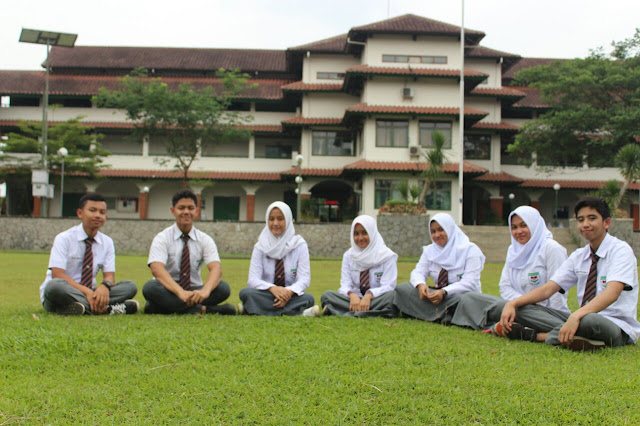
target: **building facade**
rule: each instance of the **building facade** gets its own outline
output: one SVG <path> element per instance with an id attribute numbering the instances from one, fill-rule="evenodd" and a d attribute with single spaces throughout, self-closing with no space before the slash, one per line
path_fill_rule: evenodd
<path id="1" fill-rule="evenodd" d="M 253 117 L 249 139 L 203 149 L 191 169 L 192 177 L 200 183 L 191 186 L 202 200 L 202 220 L 261 221 L 268 204 L 281 199 L 295 207 L 297 173 L 302 175 L 303 220 L 342 221 L 363 213 L 375 216 L 387 200 L 400 198 L 402 186 L 422 185 L 425 163 L 422 153 L 432 145 L 432 133 L 439 130 L 445 137 L 446 162 L 442 179 L 427 193 L 425 205 L 431 214 L 444 211 L 457 218 L 460 213 L 458 174 L 461 147 L 459 142 L 460 84 L 460 29 L 456 26 L 413 15 L 406 15 L 351 29 L 347 34 L 283 50 L 98 47 L 53 48 L 51 53 L 50 104 L 62 105 L 49 112 L 49 122 L 62 122 L 79 115 L 103 136 L 102 147 L 112 153 L 105 161 L 110 167 L 101 171 L 99 180 L 75 175 L 64 180 L 64 214 L 72 214 L 76 200 L 86 191 L 98 191 L 107 196 L 111 217 L 160 219 L 169 217 L 170 196 L 181 186 L 180 174 L 171 165 L 157 161 L 167 157 L 162 137 L 146 137 L 142 142 L 129 139 L 133 126 L 122 111 L 96 107 L 90 99 L 102 87 L 117 89 L 118 78 L 141 66 L 170 85 L 188 81 L 197 88 L 216 84 L 215 70 L 236 68 L 249 74 L 255 86 L 236 99 L 233 108 Z M 585 163 L 566 168 L 521 166 L 506 149 L 522 124 L 548 109 L 534 89 L 510 85 L 517 70 L 546 63 L 552 60 L 526 58 L 481 46 L 483 31 L 465 30 L 464 169 L 462 216 L 465 224 L 499 223 L 513 207 L 527 203 L 538 208 L 548 222 L 566 222 L 576 199 L 600 187 L 606 179 L 623 179 L 614 167 L 594 168 Z M 0 94 L 4 102 L 0 112 L 0 134 L 15 131 L 19 120 L 41 121 L 41 100 L 44 83 L 44 71 L 0 71 Z M 7 212 L 17 214 L 20 188 L 7 179 Z M 632 185 L 625 208 L 638 221 L 638 188 Z M 60 194 L 58 186 L 45 215 L 60 215 Z M 303 158 L 300 170 L 294 160 L 299 153 Z"/>

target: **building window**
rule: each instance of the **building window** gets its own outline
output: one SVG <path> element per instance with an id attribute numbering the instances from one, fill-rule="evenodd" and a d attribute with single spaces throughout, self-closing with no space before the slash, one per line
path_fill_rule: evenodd
<path id="1" fill-rule="evenodd" d="M 345 73 L 332 72 L 317 72 L 317 79 L 340 80 L 344 79 L 345 75 Z"/>
<path id="2" fill-rule="evenodd" d="M 8 108 L 10 105 L 10 97 L 8 96 L 1 96 L 0 99 L 0 107 L 3 108 Z"/>
<path id="3" fill-rule="evenodd" d="M 291 146 L 285 145 L 267 145 L 265 148 L 265 158 L 291 159 L 291 150 L 292 152 Z"/>
<path id="4" fill-rule="evenodd" d="M 451 211 L 451 181 L 437 181 L 436 183 L 435 194 L 433 184 L 429 187 L 425 198 L 424 205 L 428 210 L 438 210 Z"/>
<path id="5" fill-rule="evenodd" d="M 401 55 L 397 55 L 385 54 L 381 56 L 383 62 L 400 63 L 412 63 L 435 64 L 447 64 L 448 60 L 447 56 L 433 56 Z"/>
<path id="6" fill-rule="evenodd" d="M 433 138 L 433 133 L 437 131 L 443 134 L 445 141 L 443 148 L 451 148 L 452 144 L 452 124 L 449 122 L 431 122 L 421 121 L 419 124 L 419 129 L 420 145 L 424 147 L 432 148 L 434 147 Z"/>
<path id="7" fill-rule="evenodd" d="M 490 160 L 491 136 L 487 135 L 464 135 L 464 159 L 486 160 Z"/>
<path id="8" fill-rule="evenodd" d="M 402 196 L 399 189 L 402 184 L 406 184 L 406 180 L 375 180 L 375 208 L 379 208 L 383 205 L 390 200 L 402 200 Z"/>
<path id="9" fill-rule="evenodd" d="M 501 155 L 500 159 L 502 164 L 507 165 L 518 165 L 518 157 L 514 154 L 507 151 L 509 145 L 514 143 L 515 136 L 511 135 L 501 135 Z"/>
<path id="10" fill-rule="evenodd" d="M 408 121 L 397 121 L 377 120 L 376 125 L 377 125 L 376 134 L 376 146 L 381 147 L 408 147 Z"/>
<path id="11" fill-rule="evenodd" d="M 355 134 L 348 132 L 324 131 L 313 131 L 312 150 L 312 154 L 318 156 L 351 156 L 355 155 L 355 151 L 354 147 L 355 143 Z"/>

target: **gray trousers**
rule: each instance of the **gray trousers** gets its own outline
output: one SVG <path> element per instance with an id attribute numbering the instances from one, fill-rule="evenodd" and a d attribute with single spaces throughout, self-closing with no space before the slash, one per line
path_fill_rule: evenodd
<path id="1" fill-rule="evenodd" d="M 545 343 L 552 345 L 559 345 L 558 336 L 560 330 L 569 317 L 569 314 L 549 308 L 537 305 L 527 305 L 516 309 L 516 317 L 515 321 L 523 325 L 534 329 L 539 332 L 548 333 Z M 578 329 L 576 335 L 584 338 L 602 341 L 608 346 L 621 346 L 630 343 L 628 337 L 616 324 L 604 317 L 596 313 L 591 313 L 582 318 Z M 496 321 L 499 321 L 499 315 Z"/>
<path id="2" fill-rule="evenodd" d="M 186 314 L 201 313 L 203 305 L 208 306 L 214 306 L 226 300 L 230 295 L 231 291 L 229 285 L 224 281 L 220 281 L 219 285 L 211 292 L 210 296 L 199 305 L 189 306 L 176 295 L 165 288 L 160 282 L 155 279 L 151 279 L 143 286 L 143 294 L 146 300 L 145 313 L 152 314 Z M 189 289 L 192 291 L 202 289 L 203 286 L 193 286 Z"/>
<path id="3" fill-rule="evenodd" d="M 358 317 L 375 317 L 380 316 L 390 318 L 397 316 L 397 312 L 393 306 L 393 292 L 388 292 L 373 298 L 370 303 L 370 310 L 355 312 L 349 310 L 350 302 L 350 298 L 336 291 L 326 291 L 321 298 L 322 306 L 327 308 L 325 315 Z"/>
<path id="4" fill-rule="evenodd" d="M 299 296 L 294 293 L 288 303 L 282 308 L 276 308 L 273 306 L 274 302 L 274 296 L 267 290 L 260 290 L 248 287 L 240 290 L 239 297 L 243 304 L 244 313 L 251 315 L 261 315 L 274 316 L 289 315 L 287 316 L 300 315 L 306 309 L 313 306 L 315 302 L 314 298 L 311 294 L 305 293 Z"/>
<path id="5" fill-rule="evenodd" d="M 487 328 L 499 321 L 503 309 L 507 301 L 499 297 L 475 292 L 468 292 L 460 296 L 457 307 L 451 321 L 452 325 L 471 328 L 475 330 L 482 330 Z"/>
<path id="6" fill-rule="evenodd" d="M 63 279 L 56 278 L 47 282 L 44 292 L 44 299 L 43 306 L 46 311 L 55 313 L 57 308 L 69 305 L 75 302 L 81 303 L 85 308 L 85 312 L 90 314 L 90 304 L 83 293 L 70 285 Z M 132 299 L 137 294 L 137 288 L 134 282 L 130 281 L 119 281 L 110 291 L 108 304 L 111 305 L 124 302 L 125 300 Z"/>
<path id="7" fill-rule="evenodd" d="M 397 286 L 394 293 L 393 305 L 401 312 L 406 315 L 415 318 L 427 321 L 436 322 L 442 322 L 443 320 L 448 323 L 461 295 L 449 295 L 439 304 L 435 305 L 431 301 L 420 299 L 418 289 L 413 287 L 408 281 Z"/>

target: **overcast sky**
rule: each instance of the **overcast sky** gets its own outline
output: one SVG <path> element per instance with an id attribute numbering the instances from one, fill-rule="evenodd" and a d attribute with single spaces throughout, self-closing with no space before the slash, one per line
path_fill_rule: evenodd
<path id="1" fill-rule="evenodd" d="M 461 25 L 461 0 L 182 0 L 175 3 L 143 0 L 112 0 L 99 2 L 92 0 L 4 0 L 2 7 L 2 24 L 0 28 L 0 69 L 38 69 L 46 54 L 43 46 L 18 43 L 21 27 L 78 33 L 77 45 L 243 48 L 283 49 L 345 33 L 352 27 L 367 24 L 408 13 Z M 566 58 L 583 57 L 589 54 L 589 49 L 604 46 L 607 51 L 611 41 L 629 38 L 640 25 L 640 0 L 465 0 L 465 27 L 487 33 L 480 45 L 525 56 Z"/>

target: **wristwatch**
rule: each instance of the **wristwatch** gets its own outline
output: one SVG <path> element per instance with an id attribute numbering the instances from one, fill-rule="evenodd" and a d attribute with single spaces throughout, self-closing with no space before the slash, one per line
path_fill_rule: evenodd
<path id="1" fill-rule="evenodd" d="M 443 293 L 443 301 L 447 296 L 448 294 L 446 290 L 444 289 L 442 289 Z"/>
<path id="2" fill-rule="evenodd" d="M 106 280 L 103 280 L 101 284 L 105 286 L 110 292 L 113 286 L 113 285 L 110 281 Z"/>

